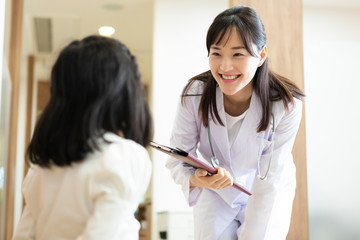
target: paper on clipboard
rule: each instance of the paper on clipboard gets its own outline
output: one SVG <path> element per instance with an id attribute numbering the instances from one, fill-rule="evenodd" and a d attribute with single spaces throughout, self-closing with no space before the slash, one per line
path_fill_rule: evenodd
<path id="1" fill-rule="evenodd" d="M 210 173 L 212 174 L 216 174 L 217 170 L 213 167 L 211 165 L 207 164 L 183 150 L 179 148 L 174 148 L 159 144 L 154 142 L 150 142 L 150 146 L 157 150 L 158 150 L 182 161 L 196 168 L 200 168 L 204 169 Z M 232 186 L 240 190 L 246 194 L 250 196 L 253 194 L 248 190 L 246 189 L 242 186 L 235 182 L 234 182 Z"/>

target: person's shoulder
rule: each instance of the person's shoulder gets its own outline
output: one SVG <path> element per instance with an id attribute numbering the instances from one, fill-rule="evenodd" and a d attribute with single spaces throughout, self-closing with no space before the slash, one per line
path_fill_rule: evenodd
<path id="1" fill-rule="evenodd" d="M 290 110 L 297 110 L 297 111 L 301 110 L 303 105 L 303 101 L 302 100 L 295 97 L 294 98 L 294 104 L 291 103 L 290 106 L 291 107 Z"/>
<path id="2" fill-rule="evenodd" d="M 285 108 L 283 100 L 274 101 L 272 105 L 272 112 L 275 116 L 280 117 L 291 114 L 301 114 L 302 108 L 302 100 L 294 97 L 293 100 L 293 102 L 289 102 L 288 105 L 288 110 Z"/>
<path id="3" fill-rule="evenodd" d="M 130 139 L 127 139 L 113 133 L 109 132 L 105 133 L 103 137 L 106 142 L 107 142 L 108 146 L 105 146 L 117 152 L 121 152 L 122 154 L 127 153 L 131 153 L 135 155 L 139 155 L 139 154 L 143 155 L 147 155 L 147 152 L 145 148 L 141 145 Z"/>
<path id="4" fill-rule="evenodd" d="M 151 174 L 152 165 L 147 150 L 141 145 L 132 140 L 124 138 L 114 133 L 106 132 L 103 136 L 103 141 L 98 151 L 93 154 L 89 162 L 89 167 L 86 172 L 92 189 L 95 193 L 98 189 L 102 189 L 106 186 L 116 191 L 122 192 L 126 192 L 136 198 L 146 190 L 141 189 L 148 184 Z"/>
<path id="5" fill-rule="evenodd" d="M 147 175 L 151 172 L 152 165 L 150 159 L 149 154 L 146 148 L 136 142 L 132 140 L 121 137 L 113 133 L 107 133 L 104 135 L 104 139 L 111 142 L 104 149 L 101 166 L 107 171 L 116 172 L 122 176 L 124 170 L 128 172 L 129 176 L 132 175 L 134 176 L 138 174 Z"/>
<path id="6" fill-rule="evenodd" d="M 194 79 L 196 80 L 192 80 L 186 93 L 188 95 L 201 95 L 203 92 L 205 85 L 206 84 L 203 81 L 199 80 Z"/>

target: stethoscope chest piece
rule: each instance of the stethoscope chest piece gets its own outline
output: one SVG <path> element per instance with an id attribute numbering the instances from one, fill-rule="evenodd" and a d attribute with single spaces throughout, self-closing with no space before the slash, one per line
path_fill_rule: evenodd
<path id="1" fill-rule="evenodd" d="M 267 178 L 267 173 L 265 177 L 264 175 L 264 177 L 259 174 L 257 175 L 258 179 L 262 180 L 266 180 Z"/>
<path id="2" fill-rule="evenodd" d="M 210 161 L 212 166 L 215 168 L 219 166 L 219 161 L 215 156 L 211 156 L 211 157 Z"/>

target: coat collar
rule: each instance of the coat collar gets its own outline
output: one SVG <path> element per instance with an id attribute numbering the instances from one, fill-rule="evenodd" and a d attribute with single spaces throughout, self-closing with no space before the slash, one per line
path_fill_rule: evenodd
<path id="1" fill-rule="evenodd" d="M 211 115 L 210 113 L 209 120 L 209 124 L 211 132 L 211 135 L 214 146 L 214 148 L 218 158 L 221 159 L 228 164 L 230 164 L 231 155 L 232 149 L 230 149 L 229 145 L 224 105 L 223 98 L 223 94 L 220 88 L 218 86 L 216 92 L 217 109 L 224 126 L 221 125 L 212 119 Z M 247 142 L 254 137 L 256 138 L 257 134 L 257 128 L 261 115 L 261 107 L 260 100 L 253 90 L 249 108 L 249 109 L 243 121 L 242 125 L 236 138 L 232 148 L 237 148 L 235 152 L 241 151 L 245 151 L 247 147 Z"/>

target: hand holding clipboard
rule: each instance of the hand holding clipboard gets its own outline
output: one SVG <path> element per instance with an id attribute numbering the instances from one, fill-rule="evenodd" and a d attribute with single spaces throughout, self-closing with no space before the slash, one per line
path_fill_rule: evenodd
<path id="1" fill-rule="evenodd" d="M 184 162 L 196 168 L 201 168 L 212 174 L 216 174 L 217 173 L 217 169 L 207 164 L 185 151 L 180 149 L 181 148 L 174 148 L 158 144 L 152 141 L 149 145 L 155 149 L 167 154 Z M 252 195 L 249 191 L 242 186 L 235 182 L 234 182 L 232 186 L 240 190 L 250 196 Z"/>

